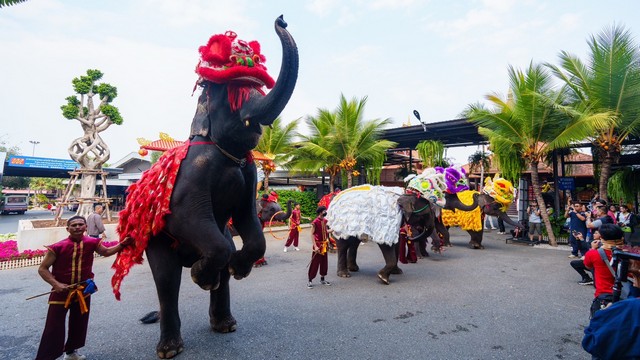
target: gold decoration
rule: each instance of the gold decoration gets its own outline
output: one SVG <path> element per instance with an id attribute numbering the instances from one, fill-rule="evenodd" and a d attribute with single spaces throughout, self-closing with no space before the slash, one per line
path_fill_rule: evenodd
<path id="1" fill-rule="evenodd" d="M 145 146 L 151 143 L 151 141 L 141 137 L 140 137 L 136 139 L 139 145 L 144 146 Z"/>

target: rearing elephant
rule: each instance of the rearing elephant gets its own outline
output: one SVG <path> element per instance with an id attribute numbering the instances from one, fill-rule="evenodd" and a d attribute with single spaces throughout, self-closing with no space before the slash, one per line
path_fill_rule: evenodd
<path id="1" fill-rule="evenodd" d="M 256 146 L 262 133 L 262 127 L 272 124 L 288 102 L 295 86 L 298 68 L 298 54 L 296 44 L 287 30 L 282 16 L 275 20 L 275 30 L 281 41 L 283 52 L 281 70 L 276 83 L 267 73 L 258 42 L 240 41 L 234 31 L 212 36 L 207 45 L 200 47 L 201 58 L 196 71 L 201 77 L 199 84 L 202 88 L 188 143 L 167 153 L 130 188 L 125 209 L 121 213 L 118 229 L 121 238 L 132 236 L 136 244 L 120 253 L 114 264 L 115 272 L 112 282 L 117 299 L 122 280 L 132 265 L 142 261 L 142 252 L 146 252 L 156 285 L 160 306 L 160 322 L 161 334 L 156 350 L 159 358 L 172 358 L 183 350 L 178 309 L 178 300 L 182 267 L 191 267 L 191 279 L 203 289 L 210 291 L 209 318 L 212 329 L 220 333 L 236 331 L 236 321 L 231 314 L 229 284 L 230 274 L 238 280 L 248 276 L 255 261 L 262 257 L 267 247 L 255 206 L 257 172 L 250 151 Z M 237 252 L 226 225 L 231 217 L 244 244 Z M 266 96 L 262 86 L 273 89 Z"/>

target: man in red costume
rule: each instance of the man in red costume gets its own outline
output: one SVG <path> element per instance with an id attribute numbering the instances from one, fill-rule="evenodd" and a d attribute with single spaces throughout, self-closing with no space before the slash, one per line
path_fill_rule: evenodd
<path id="1" fill-rule="evenodd" d="M 301 207 L 299 203 L 295 203 L 294 209 L 292 212 L 290 220 L 289 232 L 287 241 L 284 247 L 284 252 L 287 252 L 287 248 L 292 245 L 293 245 L 296 251 L 300 251 L 298 247 L 301 216 Z"/>
<path id="2" fill-rule="evenodd" d="M 53 287 L 49 300 L 49 309 L 36 360 L 55 360 L 65 351 L 64 360 L 81 360 L 87 357 L 78 354 L 76 350 L 84 346 L 88 324 L 90 308 L 90 293 L 89 288 L 93 277 L 92 266 L 95 252 L 105 257 L 110 256 L 120 251 L 132 242 L 132 238 L 127 237 L 117 245 L 107 248 L 100 243 L 103 240 L 83 235 L 87 229 L 85 217 L 73 216 L 68 220 L 66 229 L 69 233 L 69 237 L 47 247 L 48 251 L 38 269 L 39 276 Z M 68 337 L 65 345 L 65 327 L 67 311 L 70 311 Z"/>
<path id="3" fill-rule="evenodd" d="M 327 230 L 326 207 L 321 206 L 316 209 L 317 216 L 312 223 L 313 249 L 311 262 L 309 266 L 307 288 L 313 288 L 312 280 L 316 277 L 319 269 L 321 279 L 320 284 L 330 286 L 331 284 L 325 280 L 328 269 L 328 259 L 327 252 L 328 234 L 331 230 Z"/>

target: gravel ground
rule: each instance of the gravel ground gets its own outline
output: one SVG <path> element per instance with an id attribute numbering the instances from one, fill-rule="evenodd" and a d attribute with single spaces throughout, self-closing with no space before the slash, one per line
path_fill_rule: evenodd
<path id="1" fill-rule="evenodd" d="M 411 358 L 436 359 L 591 359 L 580 345 L 594 288 L 577 285 L 579 277 L 569 265 L 569 247 L 530 246 L 504 243 L 505 236 L 491 232 L 485 233 L 485 250 L 467 249 L 468 235 L 457 229 L 452 230 L 452 246 L 441 255 L 434 254 L 413 264 L 402 265 L 405 274 L 392 276 L 392 285 L 382 285 L 375 275 L 384 263 L 377 245 L 370 243 L 362 245 L 359 251 L 360 272 L 348 279 L 336 278 L 336 254 L 330 254 L 328 279 L 333 285 L 306 289 L 306 273 L 311 254 L 310 235 L 307 228 L 302 230 L 300 251 L 282 252 L 283 240 L 274 239 L 268 232 L 267 255 L 269 265 L 255 269 L 247 279 L 231 282 L 233 313 L 238 322 L 238 330 L 230 334 L 212 333 L 208 320 L 208 294 L 191 282 L 188 269 L 184 270 L 180 301 L 184 350 L 176 359 L 388 359 Z M 99 258 L 93 266 L 100 291 L 93 295 L 87 346 L 80 351 L 90 359 L 156 359 L 155 346 L 159 337 L 159 325 L 141 325 L 137 319 L 158 306 L 151 274 L 147 265 L 136 266 L 124 281 L 121 302 L 115 300 L 110 290 L 111 260 Z M 31 359 L 35 356 L 46 313 L 46 297 L 25 301 L 26 297 L 48 291 L 48 286 L 38 277 L 36 267 L 0 271 L 0 359 Z M 275 236 L 284 237 L 285 233 L 276 231 Z"/>

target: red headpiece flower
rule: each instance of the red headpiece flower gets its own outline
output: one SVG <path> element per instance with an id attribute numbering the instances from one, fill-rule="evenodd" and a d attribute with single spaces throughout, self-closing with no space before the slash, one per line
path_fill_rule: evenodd
<path id="1" fill-rule="evenodd" d="M 232 31 L 228 31 L 224 34 L 218 34 L 211 37 L 206 45 L 199 48 L 201 58 L 196 68 L 196 72 L 204 79 L 216 83 L 233 83 L 241 85 L 246 85 L 254 87 L 260 87 L 265 86 L 270 89 L 274 86 L 275 82 L 267 72 L 267 68 L 263 64 L 266 60 L 265 56 L 260 53 L 260 44 L 256 41 L 252 41 L 248 42 L 237 39 L 237 34 Z"/>

